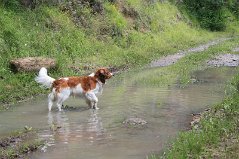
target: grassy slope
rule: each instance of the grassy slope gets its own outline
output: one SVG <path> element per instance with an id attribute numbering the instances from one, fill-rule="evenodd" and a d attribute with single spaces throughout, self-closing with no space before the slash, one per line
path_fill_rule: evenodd
<path id="1" fill-rule="evenodd" d="M 14 74 L 8 67 L 9 61 L 14 58 L 30 56 L 43 56 L 56 58 L 58 62 L 58 69 L 54 72 L 50 72 L 53 77 L 81 74 L 83 72 L 74 72 L 68 66 L 74 66 L 78 67 L 83 65 L 112 66 L 116 67 L 129 66 L 129 67 L 143 65 L 154 59 L 166 54 L 173 53 L 180 49 L 184 49 L 209 40 L 216 37 L 218 33 L 212 33 L 199 29 L 190 27 L 185 21 L 188 21 L 180 13 L 175 6 L 168 3 L 162 3 L 150 4 L 146 2 L 130 0 L 123 3 L 118 3 L 114 4 L 110 3 L 103 3 L 104 11 L 102 14 L 92 14 L 90 7 L 85 6 L 83 11 L 79 12 L 87 21 L 87 27 L 80 26 L 76 26 L 70 13 L 61 11 L 60 7 L 40 6 L 33 10 L 23 8 L 13 9 L 0 6 L 1 15 L 0 16 L 0 69 L 0 104 L 15 102 L 24 98 L 43 92 L 33 80 L 35 73 L 20 73 Z M 137 16 L 123 14 L 121 10 L 124 6 L 135 12 Z"/>

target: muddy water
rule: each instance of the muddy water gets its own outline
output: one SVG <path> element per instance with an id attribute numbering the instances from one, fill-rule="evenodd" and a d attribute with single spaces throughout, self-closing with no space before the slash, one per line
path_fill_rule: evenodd
<path id="1" fill-rule="evenodd" d="M 236 71 L 232 69 L 211 69 L 195 72 L 192 76 L 195 82 L 186 87 L 182 88 L 178 85 L 167 86 L 158 86 L 142 85 L 134 81 L 136 76 L 141 76 L 145 73 L 159 68 L 144 70 L 124 74 L 117 76 L 113 79 L 105 86 L 103 94 L 99 97 L 99 104 L 100 110 L 95 111 L 87 108 L 83 100 L 75 99 L 68 100 L 65 104 L 76 108 L 59 112 L 55 109 L 50 113 L 48 113 L 46 100 L 46 96 L 37 98 L 31 101 L 17 105 L 14 109 L 1 113 L 0 118 L 0 135 L 4 134 L 13 130 L 22 128 L 26 125 L 39 129 L 39 137 L 48 140 L 47 146 L 40 151 L 30 154 L 29 157 L 36 159 L 63 159 L 67 158 L 74 159 L 90 159 L 94 158 L 101 159 L 144 159 L 149 153 L 158 152 L 167 146 L 170 140 L 181 130 L 189 128 L 189 124 L 192 113 L 201 111 L 213 104 L 220 102 L 224 95 L 224 89 L 225 83 Z M 138 117 L 148 121 L 145 127 L 132 128 L 134 127 L 125 127 L 121 122 L 130 117 Z"/>

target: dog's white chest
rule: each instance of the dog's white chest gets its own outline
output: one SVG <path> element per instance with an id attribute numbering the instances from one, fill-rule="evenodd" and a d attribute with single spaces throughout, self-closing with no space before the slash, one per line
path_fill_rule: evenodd
<path id="1" fill-rule="evenodd" d="M 102 93 L 103 89 L 103 88 L 102 84 L 98 83 L 97 82 L 96 87 L 93 91 L 95 94 Z"/>

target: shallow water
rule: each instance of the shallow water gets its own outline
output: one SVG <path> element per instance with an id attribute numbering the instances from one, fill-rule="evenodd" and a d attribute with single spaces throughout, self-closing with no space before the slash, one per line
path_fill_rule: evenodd
<path id="1" fill-rule="evenodd" d="M 109 81 L 105 87 L 103 93 L 99 98 L 99 104 L 100 110 L 95 111 L 87 108 L 86 105 L 82 99 L 70 99 L 65 104 L 76 108 L 75 109 L 58 112 L 55 106 L 52 112 L 48 113 L 46 96 L 37 98 L 31 101 L 19 104 L 13 109 L 6 112 L 2 112 L 0 116 L 0 135 L 4 134 L 13 130 L 22 128 L 26 125 L 39 129 L 39 137 L 47 140 L 48 142 L 46 147 L 40 151 L 30 154 L 29 157 L 36 159 L 62 159 L 66 158 L 75 159 L 90 159 L 94 158 L 101 159 L 142 159 L 151 153 L 158 152 L 167 146 L 170 140 L 181 130 L 188 129 L 192 113 L 199 112 L 212 105 L 221 101 L 224 96 L 225 83 L 235 72 L 234 68 L 228 69 L 223 68 L 209 69 L 202 71 L 197 71 L 192 76 L 195 82 L 181 89 L 180 85 L 164 86 L 159 86 L 139 85 L 135 79 L 137 76 L 158 68 L 139 71 L 122 74 Z M 146 127 L 137 128 L 129 127 L 125 127 L 121 122 L 130 117 L 138 117 L 147 121 Z M 53 132 L 52 127 L 61 127 Z M 134 81 L 130 79 L 134 77 Z"/>

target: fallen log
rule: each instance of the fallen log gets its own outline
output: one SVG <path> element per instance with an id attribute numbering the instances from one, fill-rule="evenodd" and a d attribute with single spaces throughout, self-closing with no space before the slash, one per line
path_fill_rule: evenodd
<path id="1" fill-rule="evenodd" d="M 42 57 L 24 57 L 26 58 L 21 58 L 15 59 L 10 61 L 10 67 L 13 72 L 27 72 L 36 71 L 40 70 L 41 67 L 46 67 L 48 69 L 54 68 L 56 67 L 56 63 L 55 59 Z"/>

